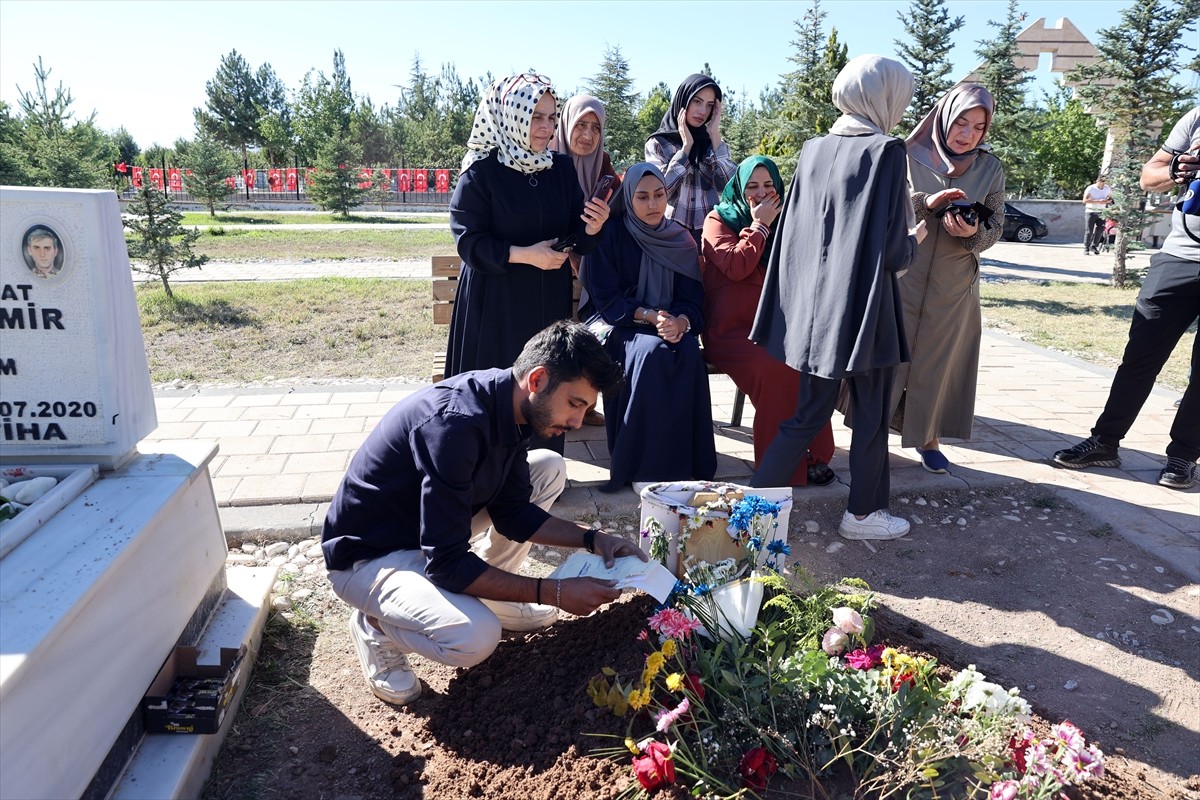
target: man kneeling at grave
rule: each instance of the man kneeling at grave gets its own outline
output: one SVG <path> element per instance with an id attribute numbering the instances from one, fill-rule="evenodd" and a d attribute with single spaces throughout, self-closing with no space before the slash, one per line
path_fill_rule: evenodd
<path id="1" fill-rule="evenodd" d="M 603 556 L 610 567 L 615 556 L 643 555 L 636 543 L 550 516 L 548 510 L 566 486 L 564 457 L 546 449 L 527 451 L 531 434 L 548 437 L 578 428 L 599 394 L 618 390 L 623 374 L 591 332 L 579 324 L 557 322 L 530 339 L 511 369 L 486 369 L 460 374 L 413 394 L 390 409 L 357 452 L 331 504 L 323 530 L 323 552 L 334 592 L 351 606 L 350 629 L 366 679 L 375 695 L 388 702 L 404 705 L 418 697 L 422 688 L 405 658 L 409 652 L 452 666 L 472 666 L 486 659 L 500 642 L 501 630 L 524 631 L 546 627 L 556 621 L 559 609 L 582 616 L 620 596 L 613 582 L 584 577 L 553 581 L 516 575 L 533 543 L 562 547 L 584 547 Z"/>

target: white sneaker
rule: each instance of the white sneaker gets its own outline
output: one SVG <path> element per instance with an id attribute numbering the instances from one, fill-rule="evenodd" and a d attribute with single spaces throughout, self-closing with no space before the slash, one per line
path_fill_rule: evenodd
<path id="1" fill-rule="evenodd" d="M 422 690 L 421 684 L 412 671 L 405 654 L 396 642 L 388 639 L 368 622 L 365 614 L 355 608 L 350 617 L 349 626 L 364 675 L 373 693 L 382 700 L 399 705 L 410 703 L 420 695 Z"/>
<path id="2" fill-rule="evenodd" d="M 855 540 L 889 540 L 902 537 L 910 533 L 910 525 L 906 520 L 890 515 L 886 509 L 881 509 L 871 513 L 859 521 L 850 511 L 845 512 L 838 530 L 839 534 L 844 538 Z"/>
<path id="3" fill-rule="evenodd" d="M 558 619 L 558 609 L 553 606 L 530 603 L 480 599 L 497 616 L 503 629 L 514 632 L 523 632 L 543 629 L 553 624 Z M 552 592 L 554 587 L 550 586 Z"/>

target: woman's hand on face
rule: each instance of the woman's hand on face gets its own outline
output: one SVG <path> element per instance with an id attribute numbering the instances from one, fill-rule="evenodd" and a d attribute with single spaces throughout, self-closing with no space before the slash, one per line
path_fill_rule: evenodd
<path id="1" fill-rule="evenodd" d="M 770 227 L 778 216 L 781 210 L 781 199 L 777 193 L 772 192 L 765 197 L 762 202 L 756 205 L 751 208 L 751 216 L 754 221 L 757 221 L 766 226 Z"/>
<path id="2" fill-rule="evenodd" d="M 714 103 L 710 118 L 706 125 L 714 151 L 721 144 L 720 123 L 722 108 L 722 102 L 718 99 Z"/>
<path id="3" fill-rule="evenodd" d="M 599 234 L 610 213 L 610 206 L 603 200 L 595 197 L 585 203 L 584 210 L 580 218 L 586 223 L 585 230 L 588 235 L 593 236 Z"/>
<path id="4" fill-rule="evenodd" d="M 967 196 L 963 190 L 958 188 L 949 188 L 927 196 L 925 202 L 926 208 L 931 211 L 936 212 L 944 208 L 950 203 L 957 200 L 965 199 Z"/>
<path id="5" fill-rule="evenodd" d="M 694 139 L 687 122 L 687 110 L 685 107 L 679 114 L 677 118 L 677 123 L 682 142 L 681 149 L 685 154 L 689 154 L 694 144 Z"/>
<path id="6" fill-rule="evenodd" d="M 513 247 L 510 251 L 510 261 L 528 264 L 542 270 L 551 271 L 559 269 L 567 258 L 566 253 L 555 251 L 550 246 L 557 241 L 552 239 L 543 241 L 527 247 Z"/>
<path id="7" fill-rule="evenodd" d="M 978 224 L 966 224 L 958 213 L 947 213 L 942 218 L 942 223 L 945 230 L 955 237 L 964 238 L 969 238 L 975 235 L 978 230 Z"/>

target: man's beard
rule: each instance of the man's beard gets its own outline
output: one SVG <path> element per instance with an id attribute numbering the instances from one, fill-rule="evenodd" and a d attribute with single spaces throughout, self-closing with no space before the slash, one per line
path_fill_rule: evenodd
<path id="1" fill-rule="evenodd" d="M 530 425 L 535 436 L 545 439 L 565 433 L 565 428 L 554 425 L 552 419 L 553 414 L 548 400 L 544 401 L 536 399 L 523 398 L 521 405 L 521 409 L 526 422 Z M 535 395 L 539 399 L 542 395 Z"/>

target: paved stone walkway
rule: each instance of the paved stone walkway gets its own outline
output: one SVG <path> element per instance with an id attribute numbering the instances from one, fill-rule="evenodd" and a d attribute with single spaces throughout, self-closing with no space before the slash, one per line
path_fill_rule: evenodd
<path id="1" fill-rule="evenodd" d="M 1042 483 L 1127 537 L 1173 560 L 1191 579 L 1200 581 L 1200 489 L 1178 492 L 1155 485 L 1179 393 L 1159 388 L 1153 392 L 1122 448 L 1123 467 L 1079 472 L 1054 468 L 1047 462 L 1054 451 L 1087 436 L 1106 398 L 1113 373 L 993 331 L 984 331 L 974 438 L 967 442 L 947 441 L 943 449 L 954 467 L 950 476 L 931 475 L 922 469 L 913 451 L 899 448 L 898 437 L 892 436 L 892 490 L 897 493 L 1000 486 L 1017 482 Z M 233 537 L 258 535 L 302 538 L 316 529 L 354 451 L 386 410 L 421 386 L 357 383 L 276 388 L 225 388 L 166 390 L 155 393 L 160 425 L 150 440 L 205 439 L 218 441 L 220 449 L 210 468 L 226 531 Z M 1105 281 L 1111 269 L 1111 257 L 1084 256 L 1078 245 L 1001 243 L 991 250 L 983 270 L 985 277 Z M 557 505 L 563 514 L 585 514 L 620 503 L 636 506 L 635 494 L 602 495 L 594 490 L 606 477 L 608 455 L 603 428 L 586 427 L 567 436 L 569 490 Z M 333 273 L 381 277 L 428 277 L 428 261 L 414 262 L 330 262 L 209 265 L 201 277 L 207 280 L 279 280 Z M 754 408 L 747 402 L 742 427 L 728 427 L 735 389 L 728 377 L 711 377 L 720 478 L 737 481 L 750 475 L 753 455 L 750 432 Z M 835 415 L 836 452 L 832 465 L 842 480 L 828 487 L 797 489 L 797 500 L 835 500 L 847 494 L 849 432 Z M 1132 265 L 1145 266 L 1149 256 L 1138 254 Z"/>

